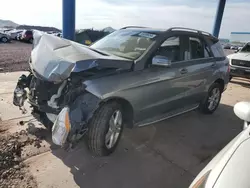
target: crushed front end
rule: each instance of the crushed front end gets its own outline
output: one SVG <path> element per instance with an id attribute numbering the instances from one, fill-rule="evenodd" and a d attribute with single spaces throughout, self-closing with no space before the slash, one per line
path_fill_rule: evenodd
<path id="1" fill-rule="evenodd" d="M 68 40 L 46 34 L 42 34 L 38 32 L 34 32 L 34 37 L 33 48 L 29 62 L 30 69 L 29 74 L 20 76 L 14 91 L 13 104 L 19 107 L 25 113 L 23 106 L 26 99 L 31 106 L 33 116 L 39 120 L 50 130 L 52 130 L 52 139 L 55 144 L 63 146 L 68 143 L 73 143 L 80 139 L 86 132 L 88 128 L 88 122 L 96 110 L 99 106 L 101 99 L 87 90 L 89 85 L 85 82 L 106 76 L 120 73 L 123 71 L 130 71 L 134 62 L 120 57 L 109 55 L 99 51 Z"/>
<path id="2" fill-rule="evenodd" d="M 62 146 L 66 145 L 69 143 L 73 143 L 80 139 L 87 131 L 87 123 L 96 109 L 97 109 L 100 101 L 97 97 L 85 91 L 85 86 L 83 83 L 82 77 L 79 77 L 75 75 L 59 83 L 55 83 L 42 80 L 38 78 L 30 71 L 29 75 L 21 75 L 19 79 L 16 87 L 14 91 L 13 104 L 17 106 L 21 109 L 25 109 L 23 107 L 26 98 L 32 109 L 32 115 L 37 119 L 43 123 L 49 130 L 52 130 L 52 139 L 55 144 Z"/>

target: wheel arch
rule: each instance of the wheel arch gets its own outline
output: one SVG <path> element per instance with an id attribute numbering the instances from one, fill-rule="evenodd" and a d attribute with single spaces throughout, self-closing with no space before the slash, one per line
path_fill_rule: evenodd
<path id="1" fill-rule="evenodd" d="M 223 79 L 219 78 L 218 79 L 214 81 L 214 83 L 218 83 L 220 86 L 221 92 L 225 91 L 224 90 L 225 85 L 225 81 Z"/>
<path id="2" fill-rule="evenodd" d="M 132 128 L 133 127 L 134 113 L 134 109 L 130 102 L 126 99 L 121 97 L 112 97 L 108 98 L 102 101 L 101 103 L 114 102 L 114 101 L 120 104 L 122 108 L 123 113 L 124 111 L 125 119 L 124 117 L 125 122 L 125 126 L 129 128 Z"/>

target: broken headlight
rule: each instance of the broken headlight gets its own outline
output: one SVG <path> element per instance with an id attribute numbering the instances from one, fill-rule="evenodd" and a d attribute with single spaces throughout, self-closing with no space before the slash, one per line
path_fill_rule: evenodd
<path id="1" fill-rule="evenodd" d="M 69 118 L 69 109 L 68 107 L 64 107 L 61 111 L 57 117 L 56 121 L 55 121 L 53 126 L 52 129 L 52 139 L 54 144 L 62 146 L 65 144 L 66 140 L 71 128 L 71 126 Z"/>

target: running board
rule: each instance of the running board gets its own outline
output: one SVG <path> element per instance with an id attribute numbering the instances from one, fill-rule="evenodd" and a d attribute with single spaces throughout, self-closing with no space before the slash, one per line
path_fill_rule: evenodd
<path id="1" fill-rule="evenodd" d="M 159 116 L 157 116 L 154 118 L 147 119 L 143 121 L 137 123 L 134 125 L 140 127 L 149 125 L 155 123 L 171 118 L 177 116 L 194 110 L 198 108 L 199 106 L 199 104 L 196 104 L 191 106 L 184 108 L 186 107 L 173 111 L 172 111 L 166 114 Z"/>

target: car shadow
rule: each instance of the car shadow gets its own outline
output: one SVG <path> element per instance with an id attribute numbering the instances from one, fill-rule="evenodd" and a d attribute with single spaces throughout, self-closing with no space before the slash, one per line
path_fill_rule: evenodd
<path id="1" fill-rule="evenodd" d="M 219 151 L 233 138 L 241 131 L 243 122 L 234 115 L 232 106 L 221 104 L 215 113 L 211 115 L 204 115 L 197 111 L 190 112 L 177 117 L 173 118 L 141 128 L 125 129 L 121 140 L 116 150 L 112 155 L 105 157 L 93 157 L 86 147 L 84 140 L 79 143 L 75 148 L 70 151 L 66 151 L 54 146 L 51 141 L 51 137 L 48 131 L 44 133 L 45 135 L 44 139 L 51 143 L 52 153 L 62 161 L 68 167 L 69 167 L 75 182 L 80 187 L 111 187 L 128 188 L 141 187 L 147 188 L 152 187 L 188 187 L 193 179 L 216 154 Z"/>

